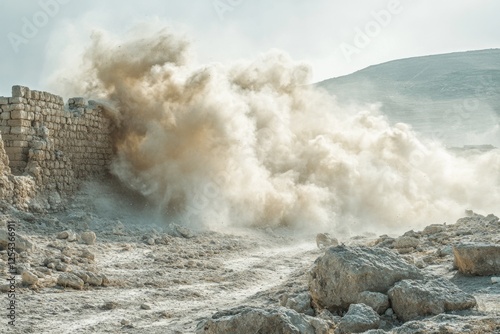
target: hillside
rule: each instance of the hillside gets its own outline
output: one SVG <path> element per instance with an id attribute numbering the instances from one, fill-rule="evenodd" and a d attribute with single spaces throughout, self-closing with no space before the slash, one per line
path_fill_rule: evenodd
<path id="1" fill-rule="evenodd" d="M 500 49 L 474 51 L 419 57 L 397 60 L 369 67 L 349 75 L 326 80 L 317 84 L 338 98 L 341 104 L 352 104 L 381 103 L 381 110 L 393 122 L 403 122 L 411 124 L 415 130 L 429 137 L 441 139 L 446 145 L 489 144 L 498 145 L 498 127 L 500 115 Z M 496 126 L 497 130 L 490 131 Z"/>

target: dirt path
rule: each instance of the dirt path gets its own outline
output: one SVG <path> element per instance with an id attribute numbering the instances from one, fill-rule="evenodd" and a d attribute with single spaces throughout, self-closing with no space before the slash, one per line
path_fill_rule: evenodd
<path id="1" fill-rule="evenodd" d="M 249 305 L 278 304 L 266 292 L 284 284 L 295 274 L 306 270 L 318 255 L 315 244 L 299 242 L 290 238 L 274 237 L 266 235 L 242 236 L 210 233 L 191 239 L 171 238 L 167 245 L 148 245 L 141 243 L 108 242 L 91 247 L 97 255 L 96 264 L 112 281 L 112 286 L 80 291 L 55 287 L 35 293 L 24 293 L 19 296 L 22 312 L 20 316 L 18 329 L 20 333 L 189 333 L 193 332 L 199 320 L 220 310 L 245 304 Z"/>

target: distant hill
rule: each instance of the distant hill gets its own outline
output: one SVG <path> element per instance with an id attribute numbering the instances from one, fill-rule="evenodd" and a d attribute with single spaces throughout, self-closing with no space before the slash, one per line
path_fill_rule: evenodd
<path id="1" fill-rule="evenodd" d="M 496 125 L 498 127 L 500 119 L 500 49 L 491 49 L 487 50 L 463 52 L 402 59 L 368 67 L 349 75 L 326 80 L 316 84 L 339 98 L 339 102 L 344 104 L 355 103 L 365 104 L 378 102 L 382 103 L 381 111 L 386 114 L 392 123 L 403 122 L 411 124 L 415 130 L 427 136 L 440 139 L 450 146 L 472 144 L 491 144 L 491 139 L 485 139 L 481 136 Z"/>

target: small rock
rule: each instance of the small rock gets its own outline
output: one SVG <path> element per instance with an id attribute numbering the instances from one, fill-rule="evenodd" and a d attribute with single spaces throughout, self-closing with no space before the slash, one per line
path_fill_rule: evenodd
<path id="1" fill-rule="evenodd" d="M 80 256 L 83 258 L 91 260 L 94 260 L 95 259 L 95 255 L 91 252 L 87 250 L 83 250 Z"/>
<path id="2" fill-rule="evenodd" d="M 337 239 L 332 237 L 329 233 L 320 233 L 316 235 L 316 243 L 318 248 L 321 249 L 332 246 L 338 246 L 339 244 L 338 240 Z"/>
<path id="3" fill-rule="evenodd" d="M 183 226 L 177 225 L 174 224 L 174 231 L 182 237 L 188 239 L 196 237 L 192 230 Z"/>
<path id="4" fill-rule="evenodd" d="M 103 276 L 96 274 L 92 272 L 88 271 L 78 270 L 80 271 L 74 271 L 73 273 L 80 278 L 86 283 L 90 285 L 97 286 L 101 286 L 103 283 Z"/>
<path id="5" fill-rule="evenodd" d="M 290 309 L 294 310 L 299 313 L 301 313 L 312 316 L 314 315 L 314 311 L 311 306 L 311 298 L 309 292 L 304 292 L 292 297 L 285 296 L 282 301 L 281 305 Z"/>
<path id="6" fill-rule="evenodd" d="M 34 274 L 29 271 L 24 271 L 21 276 L 22 280 L 23 283 L 27 285 L 33 285 L 37 283 L 39 279 L 37 275 Z"/>
<path id="7" fill-rule="evenodd" d="M 95 232 L 91 231 L 87 231 L 80 234 L 80 237 L 83 242 L 88 245 L 94 245 L 96 241 L 96 236 Z"/>
<path id="8" fill-rule="evenodd" d="M 439 257 L 443 257 L 451 255 L 453 255 L 453 250 L 452 246 L 448 245 L 445 246 L 440 248 L 439 248 L 436 253 Z"/>
<path id="9" fill-rule="evenodd" d="M 427 235 L 435 234 L 440 233 L 445 231 L 446 227 L 445 225 L 437 224 L 432 224 L 428 226 L 426 226 L 422 232 L 422 234 Z"/>
<path id="10" fill-rule="evenodd" d="M 70 231 L 66 231 L 68 230 L 60 232 L 59 232 L 56 237 L 58 239 L 67 239 L 69 237 L 70 233 Z"/>
<path id="11" fill-rule="evenodd" d="M 341 318 L 340 316 L 334 315 L 329 311 L 326 309 L 324 309 L 320 311 L 320 313 L 316 316 L 319 318 L 325 320 L 330 321 L 336 324 L 340 322 Z"/>
<path id="12" fill-rule="evenodd" d="M 75 289 L 82 289 L 84 285 L 84 281 L 82 279 L 75 275 L 71 273 L 63 273 L 61 274 L 60 274 L 57 280 L 57 284 L 64 287 L 71 287 Z"/>
<path id="13" fill-rule="evenodd" d="M 58 271 L 65 272 L 67 272 L 69 268 L 67 264 L 63 263 L 58 263 L 55 265 L 55 269 Z"/>
<path id="14" fill-rule="evenodd" d="M 67 238 L 66 239 L 68 242 L 72 242 L 77 241 L 77 234 L 72 231 L 69 231 L 69 234 Z"/>
<path id="15" fill-rule="evenodd" d="M 373 310 L 379 314 L 383 314 L 388 309 L 389 305 L 389 299 L 387 295 L 381 293 L 368 291 L 365 291 L 360 294 L 358 299 L 358 303 L 364 304 L 371 307 Z"/>
<path id="16" fill-rule="evenodd" d="M 153 238 L 148 238 L 146 241 L 147 244 L 150 245 L 155 245 L 155 239 Z"/>
<path id="17" fill-rule="evenodd" d="M 119 221 L 118 220 L 112 230 L 114 235 L 119 235 L 121 236 L 126 235 L 125 231 L 125 226 Z"/>
<path id="18" fill-rule="evenodd" d="M 378 314 L 370 307 L 364 304 L 351 304 L 348 311 L 345 315 L 341 320 L 338 326 L 340 333 L 361 333 L 367 331 L 371 329 L 378 329 L 380 322 L 380 318 Z"/>
<path id="19" fill-rule="evenodd" d="M 121 322 L 122 327 L 123 326 L 126 326 L 127 327 L 131 325 L 131 322 L 125 319 L 124 318 Z"/>
<path id="20" fill-rule="evenodd" d="M 145 303 L 143 303 L 140 307 L 141 309 L 146 310 L 151 310 L 151 306 L 149 304 Z"/>
<path id="21" fill-rule="evenodd" d="M 419 243 L 419 239 L 412 237 L 406 236 L 397 237 L 393 244 L 393 247 L 397 249 L 401 249 L 414 248 L 418 246 L 420 242 Z"/>
<path id="22" fill-rule="evenodd" d="M 68 242 L 72 242 L 77 240 L 77 236 L 76 233 L 70 230 L 66 230 L 59 233 L 58 232 L 57 238 L 60 239 L 67 240 Z"/>
<path id="23" fill-rule="evenodd" d="M 492 284 L 500 283 L 500 277 L 491 277 L 491 280 Z"/>
<path id="24" fill-rule="evenodd" d="M 392 308 L 388 308 L 385 312 L 384 314 L 387 316 L 392 317 L 394 314 L 394 312 Z"/>
<path id="25" fill-rule="evenodd" d="M 106 302 L 101 308 L 105 310 L 109 310 L 116 309 L 119 305 L 118 303 L 111 301 L 110 302 Z"/>

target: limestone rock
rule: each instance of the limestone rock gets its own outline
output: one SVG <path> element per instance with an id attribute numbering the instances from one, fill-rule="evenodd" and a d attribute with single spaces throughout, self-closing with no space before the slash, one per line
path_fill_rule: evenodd
<path id="1" fill-rule="evenodd" d="M 95 232 L 91 231 L 87 231 L 80 234 L 80 237 L 83 242 L 88 245 L 92 245 L 95 244 L 96 239 L 96 235 Z"/>
<path id="2" fill-rule="evenodd" d="M 417 238 L 413 237 L 405 236 L 401 236 L 394 241 L 393 246 L 393 247 L 397 249 L 414 248 L 418 246 L 419 245 L 419 241 Z"/>
<path id="3" fill-rule="evenodd" d="M 373 310 L 379 314 L 383 314 L 389 307 L 389 300 L 387 295 L 378 292 L 364 291 L 359 296 L 358 302 L 366 305 L 371 307 Z"/>
<path id="4" fill-rule="evenodd" d="M 482 276 L 500 274 L 500 245 L 479 243 L 464 243 L 453 246 L 453 252 L 456 266 L 461 273 L 471 275 L 480 275 Z"/>
<path id="5" fill-rule="evenodd" d="M 332 237 L 329 233 L 318 233 L 316 237 L 316 243 L 318 248 L 321 249 L 332 246 L 337 246 L 340 244 L 339 243 L 337 239 Z"/>
<path id="6" fill-rule="evenodd" d="M 447 314 L 441 314 L 430 318 L 419 321 L 410 321 L 401 326 L 390 331 L 391 334 L 412 334 L 435 333 L 497 333 L 500 328 L 500 317 L 469 316 L 465 317 L 457 315 Z"/>
<path id="7" fill-rule="evenodd" d="M 103 285 L 103 275 L 99 275 L 89 271 L 79 270 L 75 271 L 73 271 L 73 275 L 74 274 L 84 281 L 84 283 L 95 286 L 99 286 Z"/>
<path id="8" fill-rule="evenodd" d="M 15 251 L 19 253 L 26 251 L 32 251 L 34 248 L 33 244 L 28 238 L 16 233 L 14 237 L 15 237 L 14 248 L 15 246 Z M 5 229 L 0 229 L 0 250 L 4 250 L 8 248 L 8 244 L 13 242 L 9 240 L 9 232 Z"/>
<path id="9" fill-rule="evenodd" d="M 215 334 L 236 333 L 240 334 L 269 333 L 296 334 L 333 334 L 332 324 L 324 320 L 303 315 L 289 309 L 284 308 L 272 309 L 263 309 L 244 306 L 226 311 L 218 312 L 209 319 L 199 323 L 196 330 L 196 334 Z"/>
<path id="10" fill-rule="evenodd" d="M 367 331 L 371 329 L 378 329 L 380 322 L 380 318 L 378 314 L 370 307 L 364 304 L 351 304 L 348 311 L 345 315 L 340 322 L 338 327 L 340 333 L 361 333 Z"/>
<path id="11" fill-rule="evenodd" d="M 140 308 L 144 310 L 151 310 L 152 307 L 148 304 L 146 303 L 142 303 L 144 304 L 141 304 Z"/>
<path id="12" fill-rule="evenodd" d="M 396 282 L 405 279 L 419 279 L 423 277 L 419 269 L 402 260 L 399 256 L 392 251 L 384 248 L 354 247 L 346 247 L 340 246 L 327 249 L 324 255 L 318 258 L 310 272 L 309 283 L 309 288 L 313 301 L 321 307 L 327 308 L 332 311 L 345 310 L 352 304 L 357 303 L 362 292 L 367 291 L 386 293 Z"/>
<path id="13" fill-rule="evenodd" d="M 446 225 L 438 224 L 432 224 L 430 225 L 425 227 L 423 231 L 422 230 L 422 234 L 427 235 L 435 234 L 443 232 L 446 230 Z"/>
<path id="14" fill-rule="evenodd" d="M 406 321 L 413 320 L 424 316 L 435 315 L 448 311 L 469 309 L 476 305 L 476 301 L 474 297 L 462 291 L 458 287 L 448 280 L 443 278 L 439 278 L 426 281 L 404 280 L 396 283 L 394 287 L 390 289 L 388 293 L 393 310 L 401 320 Z"/>
<path id="15" fill-rule="evenodd" d="M 314 315 L 314 311 L 311 306 L 311 298 L 309 292 L 304 292 L 298 294 L 294 296 L 289 296 L 285 295 L 282 299 L 280 304 L 285 307 L 294 310 L 299 313 L 301 313 L 312 316 Z"/>
<path id="16" fill-rule="evenodd" d="M 65 239 L 70 242 L 75 241 L 77 240 L 77 236 L 76 233 L 70 230 L 66 230 L 59 233 L 58 232 L 57 239 Z"/>
<path id="17" fill-rule="evenodd" d="M 71 287 L 75 289 L 82 289 L 84 285 L 84 281 L 73 273 L 63 273 L 59 275 L 57 282 L 58 285 L 65 287 Z"/>
<path id="18" fill-rule="evenodd" d="M 22 280 L 23 283 L 27 285 L 33 285 L 37 283 L 39 278 L 36 275 L 29 271 L 24 271 L 21 276 Z"/>

